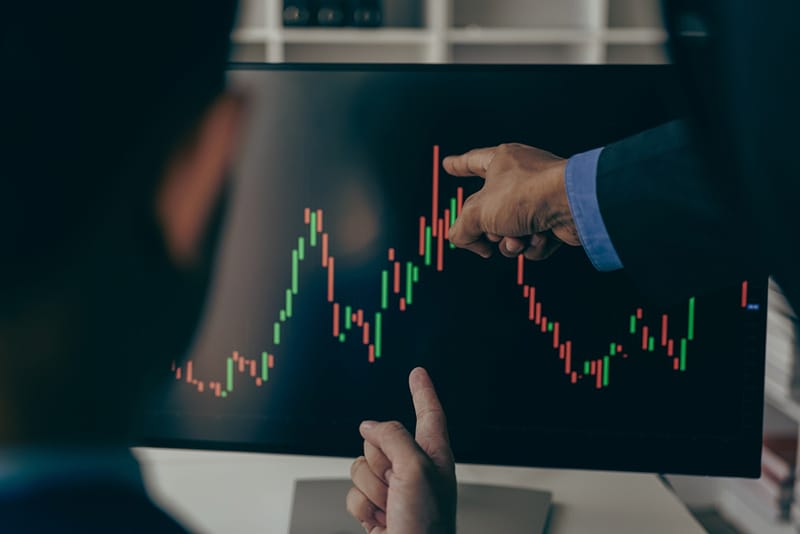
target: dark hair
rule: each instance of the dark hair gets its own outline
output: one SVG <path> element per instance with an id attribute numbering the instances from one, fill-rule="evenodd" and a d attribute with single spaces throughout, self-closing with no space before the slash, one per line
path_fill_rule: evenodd
<path id="1" fill-rule="evenodd" d="M 205 294 L 208 269 L 182 270 L 170 262 L 155 215 L 155 191 L 170 159 L 185 141 L 223 87 L 236 1 L 142 0 L 120 3 L 95 0 L 76 2 L 38 2 L 5 2 L 0 9 L 0 220 L 0 384 L 9 422 L 0 429 L 3 441 L 111 441 L 135 434 L 141 402 L 154 395 L 169 361 L 185 352 Z"/>
<path id="2" fill-rule="evenodd" d="M 92 0 L 79 2 L 5 2 L 0 11 L 0 127 L 3 132 L 0 149 L 0 292 L 3 296 L 0 313 L 12 313 L 14 297 L 24 298 L 24 286 L 48 272 L 54 262 L 68 254 L 73 242 L 102 220 L 103 211 L 117 209 L 120 204 L 150 199 L 167 160 L 224 85 L 224 69 L 229 53 L 229 37 L 236 10 L 236 1 L 146 0 L 121 3 Z"/>

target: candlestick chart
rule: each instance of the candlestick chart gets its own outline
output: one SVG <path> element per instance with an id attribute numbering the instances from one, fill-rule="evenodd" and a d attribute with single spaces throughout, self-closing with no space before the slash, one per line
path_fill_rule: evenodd
<path id="1" fill-rule="evenodd" d="M 234 350 L 225 358 L 218 377 L 197 377 L 192 359 L 179 364 L 173 361 L 171 370 L 175 380 L 184 383 L 198 393 L 222 400 L 245 387 L 265 388 L 280 367 L 283 331 L 292 328 L 292 320 L 296 313 L 296 298 L 303 287 L 300 271 L 301 263 L 313 263 L 326 281 L 324 294 L 319 296 L 319 303 L 328 309 L 330 321 L 312 327 L 335 342 L 351 347 L 351 354 L 370 365 L 379 365 L 382 358 L 399 357 L 392 353 L 392 339 L 385 339 L 384 327 L 389 309 L 413 315 L 418 286 L 422 277 L 447 278 L 448 256 L 455 247 L 448 240 L 450 228 L 461 213 L 465 196 L 464 187 L 455 187 L 455 195 L 440 199 L 442 179 L 440 146 L 434 144 L 432 151 L 430 211 L 409 222 L 417 229 L 417 246 L 413 251 L 390 246 L 385 252 L 385 264 L 372 278 L 378 288 L 374 302 L 352 301 L 337 292 L 336 251 L 331 248 L 331 235 L 325 223 L 325 207 L 306 207 L 296 215 L 302 226 L 294 248 L 286 255 L 291 267 L 291 276 L 271 327 L 273 344 L 254 356 Z M 696 335 L 696 309 L 703 301 L 693 296 L 684 303 L 685 314 L 681 323 L 666 313 L 652 313 L 644 306 L 632 307 L 628 316 L 618 317 L 625 333 L 609 338 L 599 346 L 579 346 L 572 337 L 579 325 L 564 321 L 549 313 L 547 302 L 537 298 L 537 283 L 526 275 L 526 259 L 520 254 L 516 259 L 515 277 L 504 282 L 516 286 L 532 333 L 546 338 L 552 356 L 560 361 L 560 372 L 551 378 L 573 385 L 598 390 L 613 387 L 616 368 L 636 358 L 660 357 L 662 372 L 679 374 L 691 371 L 691 348 Z M 744 311 L 759 311 L 760 304 L 748 302 L 749 281 L 743 280 L 736 305 Z"/>

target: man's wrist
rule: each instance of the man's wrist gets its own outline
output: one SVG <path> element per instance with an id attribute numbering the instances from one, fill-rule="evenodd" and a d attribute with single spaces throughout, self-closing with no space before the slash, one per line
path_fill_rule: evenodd
<path id="1" fill-rule="evenodd" d="M 566 188 L 566 172 L 569 159 L 562 159 L 554 166 L 554 170 L 557 174 L 556 182 L 555 193 L 548 203 L 550 206 L 550 219 L 547 225 L 562 242 L 574 246 L 580 245 L 580 242 L 573 216 L 571 211 Z"/>

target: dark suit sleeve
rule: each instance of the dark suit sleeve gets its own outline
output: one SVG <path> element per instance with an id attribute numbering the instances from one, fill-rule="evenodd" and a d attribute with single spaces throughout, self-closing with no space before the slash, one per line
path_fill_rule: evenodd
<path id="1" fill-rule="evenodd" d="M 597 194 L 601 213 L 612 242 L 628 274 L 646 297 L 656 301 L 667 302 L 737 283 L 754 273 L 747 253 L 753 249 L 747 242 L 754 238 L 738 206 L 737 194 L 723 177 L 713 176 L 700 157 L 685 122 L 674 121 L 607 146 L 600 156 L 597 172 Z"/>

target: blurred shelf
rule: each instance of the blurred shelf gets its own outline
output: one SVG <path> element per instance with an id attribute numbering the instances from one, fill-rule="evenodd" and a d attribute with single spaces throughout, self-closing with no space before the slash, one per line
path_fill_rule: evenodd
<path id="1" fill-rule="evenodd" d="M 583 44 L 598 38 L 607 44 L 625 44 L 638 45 L 661 44 L 666 43 L 667 33 L 657 28 L 613 28 L 598 32 L 580 29 L 538 28 L 529 29 L 521 28 L 452 28 L 447 31 L 446 41 L 455 44 L 517 44 L 521 45 L 536 44 Z M 233 34 L 233 41 L 242 44 L 261 43 L 272 40 L 282 41 L 287 43 L 334 44 L 426 44 L 433 36 L 432 32 L 426 29 L 373 28 L 289 28 L 276 30 L 264 28 L 239 28 Z"/>
<path id="2" fill-rule="evenodd" d="M 274 30 L 263 28 L 240 28 L 233 33 L 233 42 L 241 44 L 251 44 L 262 43 L 273 40 L 288 43 L 333 44 L 425 44 L 430 38 L 430 32 L 422 29 L 370 28 L 290 28 Z"/>
<path id="3" fill-rule="evenodd" d="M 375 28 L 299 28 L 287 29 L 281 31 L 283 41 L 287 43 L 334 44 L 424 44 L 431 38 L 430 32 L 423 29 Z"/>
<path id="4" fill-rule="evenodd" d="M 789 397 L 772 382 L 768 378 L 765 382 L 765 402 L 772 406 L 796 422 L 800 423 L 800 403 Z"/>
<path id="5" fill-rule="evenodd" d="M 249 27 L 237 28 L 232 34 L 232 39 L 234 43 L 241 44 L 259 44 L 269 40 L 277 39 L 280 35 L 280 31 L 263 28 Z"/>
<path id="6" fill-rule="evenodd" d="M 284 51 L 284 60 L 293 63 L 324 63 L 341 62 L 340 58 L 345 57 L 349 63 L 418 63 L 425 62 L 424 47 L 417 44 L 342 43 L 328 44 L 324 47 L 313 43 L 301 42 L 297 43 L 286 43 Z"/>
<path id="7" fill-rule="evenodd" d="M 540 44 L 583 44 L 591 40 L 591 33 L 585 30 L 578 29 L 542 28 L 457 28 L 447 30 L 447 41 L 454 44 L 510 44 L 517 45 Z"/>
<path id="8" fill-rule="evenodd" d="M 667 34 L 664 30 L 657 28 L 610 28 L 603 32 L 603 41 L 608 44 L 657 45 L 666 43 L 667 38 Z"/>

